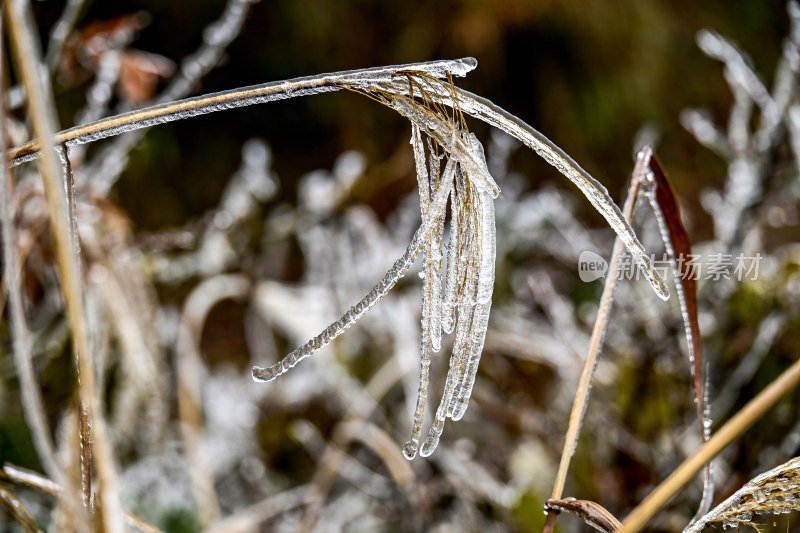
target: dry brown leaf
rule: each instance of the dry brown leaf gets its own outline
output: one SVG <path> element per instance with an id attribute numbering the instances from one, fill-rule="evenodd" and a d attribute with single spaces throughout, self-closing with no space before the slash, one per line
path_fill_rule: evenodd
<path id="1" fill-rule="evenodd" d="M 568 497 L 560 500 L 548 499 L 545 505 L 545 511 L 564 512 L 575 515 L 583 519 L 589 525 L 595 529 L 605 533 L 611 533 L 616 531 L 622 527 L 621 523 L 608 511 L 597 503 L 587 500 L 579 500 L 572 497 Z"/>

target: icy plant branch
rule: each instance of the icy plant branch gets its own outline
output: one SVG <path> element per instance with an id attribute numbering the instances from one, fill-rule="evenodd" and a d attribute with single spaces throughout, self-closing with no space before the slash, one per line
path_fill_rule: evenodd
<path id="1" fill-rule="evenodd" d="M 344 89 L 367 95 L 410 120 L 421 198 L 422 222 L 406 250 L 380 282 L 360 302 L 313 339 L 268 368 L 253 368 L 254 379 L 271 381 L 336 338 L 374 306 L 409 269 L 419 254 L 425 252 L 425 280 L 423 294 L 423 337 L 421 351 L 421 377 L 411 438 L 403 450 L 407 458 L 414 458 L 420 443 L 421 427 L 426 400 L 431 350 L 440 350 L 442 333 L 456 332 L 444 393 L 421 453 L 428 456 L 436 448 L 447 417 L 457 420 L 464 415 L 472 390 L 488 324 L 494 278 L 495 244 L 494 201 L 501 192 L 488 170 L 481 143 L 467 130 L 464 115 L 473 116 L 516 137 L 572 181 L 607 220 L 661 299 L 669 297 L 666 286 L 655 270 L 641 243 L 604 187 L 541 133 L 490 102 L 453 86 L 452 76 L 464 76 L 478 65 L 473 57 L 341 72 L 307 77 L 249 87 L 158 105 L 70 129 L 54 136 L 54 142 L 70 147 L 160 124 L 222 110 Z M 36 140 L 14 150 L 10 154 L 15 165 L 38 157 L 42 143 Z M 451 206 L 450 237 L 447 248 L 443 249 L 446 206 L 449 198 Z M 447 264 L 443 271 L 442 260 L 446 252 Z"/>

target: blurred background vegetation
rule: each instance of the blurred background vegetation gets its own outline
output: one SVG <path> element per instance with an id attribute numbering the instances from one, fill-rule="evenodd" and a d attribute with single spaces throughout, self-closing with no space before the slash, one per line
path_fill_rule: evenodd
<path id="1" fill-rule="evenodd" d="M 620 204 L 630 175 L 635 138 L 648 131 L 684 209 L 685 222 L 695 243 L 715 239 L 712 216 L 701 205 L 702 190 L 724 188 L 729 163 L 699 144 L 678 120 L 682 109 L 705 107 L 716 124 L 726 124 L 733 99 L 720 65 L 699 51 L 694 37 L 701 28 L 711 28 L 736 42 L 769 86 L 790 24 L 782 1 L 485 1 L 263 0 L 253 5 L 241 33 L 227 49 L 223 63 L 202 79 L 194 95 L 323 72 L 464 56 L 477 57 L 478 68 L 457 84 L 495 102 L 543 132 L 607 187 Z M 245 247 L 258 248 L 257 259 L 226 269 L 288 286 L 302 282 L 313 261 L 301 235 L 270 236 L 269 220 L 277 227 L 302 202 L 300 182 L 313 170 L 334 168 L 344 151 L 363 153 L 364 167 L 333 214 L 322 214 L 313 222 L 340 228 L 350 207 L 366 206 L 388 232 L 416 188 L 407 121 L 357 94 L 334 93 L 216 113 L 153 128 L 136 150 L 108 197 L 124 216 L 131 241 L 147 252 L 156 236 L 183 228 L 198 233 L 242 161 L 242 146 L 248 139 L 261 138 L 270 146 L 278 190 L 249 224 Z M 414 488 L 394 487 L 370 500 L 369 513 L 381 519 L 351 526 L 351 530 L 538 530 L 543 522 L 542 505 L 549 493 L 563 440 L 579 359 L 550 364 L 535 338 L 523 338 L 523 348 L 489 342 L 469 418 L 449 426 L 439 461 L 414 460 Z M 674 306 L 625 324 L 628 314 L 613 317 L 638 343 L 606 349 L 611 370 L 601 367 L 584 435 L 574 458 L 567 494 L 597 501 L 621 518 L 698 443 L 693 431 L 690 381 L 680 342 L 682 327 Z M 328 383 L 339 397 L 335 402 L 306 384 L 304 401 L 291 392 L 292 381 L 277 393 L 258 397 L 253 449 L 241 454 L 229 475 L 215 476 L 224 516 L 239 508 L 315 480 L 321 451 L 351 410 L 352 397 Z M 703 303 L 706 315 L 716 315 L 718 326 L 706 341 L 712 400 L 753 344 L 764 317 L 777 310 L 785 316 L 769 356 L 734 394 L 726 415 L 742 405 L 800 354 L 796 289 L 797 251 L 764 282 L 737 288 L 720 309 L 713 299 Z M 549 322 L 551 337 L 570 344 L 553 313 L 563 299 L 574 327 L 587 335 L 601 287 L 578 283 L 575 266 L 549 250 L 510 250 L 499 265 L 494 324 L 508 318 Z M 139 12 L 148 20 L 130 46 L 178 62 L 199 46 L 204 28 L 224 10 L 225 0 L 160 1 L 87 2 L 77 22 L 77 32 Z M 200 340 L 204 364 L 228 386 L 214 390 L 233 394 L 256 360 L 242 323 L 249 312 L 247 304 L 228 301 L 214 307 Z M 559 192 L 542 198 L 560 202 L 608 252 L 612 238 L 603 221 L 560 175 L 528 150 L 512 150 L 508 158 L 512 203 L 552 189 Z M 775 461 L 767 453 L 796 431 L 797 393 L 735 445 L 717 479 L 722 498 Z M 40 471 L 23 415 L 10 354 L 10 335 L 4 326 L 0 378 L 0 460 Z M 376 329 L 316 358 L 336 358 L 357 383 L 367 383 L 396 348 Z M 49 416 L 54 428 L 73 392 L 68 348 L 36 362 Z M 156 504 L 143 498 L 144 488 L 125 503 L 167 531 L 196 531 L 201 521 L 190 497 Z M 72 126 L 94 80 L 92 73 L 67 61 L 53 78 L 61 127 Z M 402 390 L 392 388 L 372 422 L 391 435 L 399 453 L 408 425 Z M 197 277 L 176 283 L 154 282 L 159 307 L 178 308 L 197 284 Z M 699 490 L 680 498 L 656 528 L 678 530 L 694 512 Z M 43 41 L 63 8 L 63 2 L 45 0 L 33 4 Z M 771 234 L 765 254 L 785 249 L 800 238 L 796 221 Z M 133 440 L 119 447 L 122 470 L 139 464 L 150 452 Z M 385 478 L 398 482 L 374 454 L 350 447 L 348 452 Z M 271 517 L 260 530 L 302 527 L 305 514 Z M 548 289 L 520 294 L 520 277 L 542 280 L 563 298 L 551 299 Z M 339 479 L 330 498 L 346 506 L 353 486 Z M 290 334 L 277 332 L 276 355 L 297 344 Z M 111 363 L 106 385 L 112 406 L 118 370 Z M 626 300 L 632 307 L 656 305 L 639 291 Z M 26 495 L 40 516 L 47 517 L 47 501 Z M 298 437 L 298 421 L 313 427 L 311 443 Z M 561 518 L 560 531 L 578 531 L 581 523 Z M 483 141 L 491 136 L 485 125 L 469 123 Z M 787 164 L 789 148 L 783 143 L 776 151 L 778 161 Z M 353 283 L 364 293 L 379 274 Z M 534 353 L 532 360 L 507 355 L 516 349 Z M 170 392 L 168 419 L 175 420 L 174 393 Z M 448 457 L 474 470 L 463 475 Z M 400 288 L 416 297 L 413 281 Z M 662 330 L 651 322 L 670 316 Z M 513 496 L 492 493 L 513 486 Z M 88 159 L 103 146 L 90 146 Z M 498 222 L 498 243 L 506 238 Z M 114 106 L 131 104 L 116 96 Z M 789 527 L 784 517 L 776 530 Z"/>

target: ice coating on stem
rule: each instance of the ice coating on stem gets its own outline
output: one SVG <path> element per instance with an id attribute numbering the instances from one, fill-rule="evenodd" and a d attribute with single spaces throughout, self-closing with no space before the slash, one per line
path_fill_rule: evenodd
<path id="1" fill-rule="evenodd" d="M 450 406 L 448 414 L 454 420 L 460 420 L 465 414 L 475 381 L 488 327 L 491 305 L 491 301 L 483 304 L 477 304 L 473 312 L 469 344 L 463 375 Z"/>
<path id="2" fill-rule="evenodd" d="M 214 112 L 303 96 L 346 89 L 359 89 L 366 92 L 373 92 L 378 88 L 412 73 L 424 75 L 430 78 L 446 79 L 449 75 L 462 77 L 477 66 L 477 61 L 470 57 L 452 60 L 443 60 L 354 70 L 308 76 L 240 88 L 156 105 L 65 130 L 54 136 L 54 144 L 63 144 L 69 147 L 87 143 L 157 125 Z M 12 166 L 38 158 L 40 147 L 38 139 L 11 151 Z M 408 92 L 407 83 L 404 87 L 404 94 Z"/>
<path id="3" fill-rule="evenodd" d="M 478 230 L 480 237 L 480 258 L 478 262 L 479 270 L 477 276 L 476 303 L 474 307 L 466 363 L 463 374 L 456 391 L 455 397 L 449 410 L 449 415 L 454 420 L 460 420 L 466 411 L 474 384 L 483 348 L 488 327 L 494 281 L 495 259 L 495 221 L 493 200 L 488 192 L 482 190 L 478 195 L 478 211 L 476 219 L 479 223 Z"/>
<path id="4" fill-rule="evenodd" d="M 478 282 L 476 299 L 478 304 L 484 304 L 491 301 L 494 283 L 496 244 L 495 214 L 493 200 L 488 192 L 482 191 L 478 194 L 479 214 L 478 212 L 480 248 L 480 269 L 478 275 Z"/>
<path id="5" fill-rule="evenodd" d="M 423 221 L 427 215 L 430 198 L 430 188 L 426 163 L 425 148 L 423 144 L 419 127 L 415 124 L 412 124 L 412 133 L 410 143 L 413 148 L 420 199 L 420 210 Z"/>
<path id="6" fill-rule="evenodd" d="M 446 265 L 444 274 L 441 310 L 441 325 L 443 333 L 450 335 L 455 327 L 455 310 L 457 294 L 456 289 L 458 279 L 458 255 L 459 247 L 460 225 L 459 223 L 461 216 L 459 212 L 458 201 L 459 195 L 456 189 L 451 196 L 451 214 L 449 238 L 446 251 L 447 253 Z"/>
<path id="7" fill-rule="evenodd" d="M 434 61 L 423 63 L 419 63 L 402 68 L 405 70 L 424 73 L 437 78 L 446 78 L 449 73 L 454 76 L 463 77 L 473 70 L 477 67 L 477 61 L 473 56 L 452 60 Z"/>
<path id="8" fill-rule="evenodd" d="M 424 457 L 430 456 L 435 450 L 439 442 L 444 429 L 445 422 L 457 384 L 461 381 L 469 339 L 469 331 L 471 326 L 473 305 L 471 301 L 474 297 L 474 284 L 468 276 L 464 296 L 459 304 L 458 319 L 456 330 L 456 334 L 453 351 L 450 360 L 450 366 L 447 374 L 444 391 L 427 437 L 420 450 L 420 454 Z"/>
<path id="9" fill-rule="evenodd" d="M 444 233 L 445 210 L 430 215 L 436 218 L 435 225 L 429 243 L 426 260 L 426 283 L 429 288 L 430 308 L 428 335 L 431 349 L 435 352 L 439 352 L 441 348 L 442 326 L 441 314 L 442 306 L 441 300 L 442 284 L 441 273 L 443 233 Z M 435 167 L 435 172 L 431 172 L 431 188 L 439 187 L 439 161 L 432 153 L 432 171 Z M 455 166 L 450 158 L 441 179 L 453 181 Z"/>
<path id="10" fill-rule="evenodd" d="M 434 287 L 438 272 L 434 274 L 433 269 L 427 267 L 423 287 L 420 362 L 420 380 L 412 426 L 412 433 L 410 438 L 403 448 L 403 455 L 410 460 L 415 457 L 418 449 L 429 385 L 432 341 L 431 332 L 434 327 L 434 320 L 438 321 L 437 315 L 440 309 L 440 298 L 439 293 Z M 451 190 L 457 163 L 451 157 L 446 164 L 442 178 L 437 185 L 437 190 Z M 428 220 L 433 220 L 435 227 L 433 233 L 439 231 L 443 224 L 445 201 L 438 204 L 434 203 L 434 211 L 428 213 Z M 431 255 L 431 245 L 426 250 L 426 256 Z M 426 266 L 430 264 L 428 257 L 426 257 Z M 425 190 L 421 190 L 421 194 L 428 190 L 426 183 Z M 440 341 L 441 330 L 438 332 Z"/>

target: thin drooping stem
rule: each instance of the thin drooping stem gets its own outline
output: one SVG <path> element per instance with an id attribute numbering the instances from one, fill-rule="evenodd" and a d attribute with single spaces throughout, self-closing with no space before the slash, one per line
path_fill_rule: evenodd
<path id="1" fill-rule="evenodd" d="M 81 287 L 79 262 L 77 256 L 64 181 L 54 144 L 45 141 L 39 166 L 43 179 L 58 263 L 68 320 L 70 324 L 78 372 L 78 386 L 81 405 L 86 411 L 86 416 L 82 416 L 82 435 L 88 434 L 90 421 L 96 456 L 95 464 L 100 484 L 98 497 L 103 510 L 103 528 L 109 532 L 124 531 L 122 509 L 117 490 L 113 455 L 107 437 L 96 390 L 94 368 L 89 348 L 89 335 Z M 11 40 L 14 44 L 15 62 L 28 96 L 28 104 L 33 130 L 39 139 L 53 139 L 57 130 L 55 109 L 42 62 L 29 4 L 26 0 L 13 0 L 6 5 Z M 82 464 L 83 472 L 88 472 L 90 464 Z"/>
<path id="2" fill-rule="evenodd" d="M 0 223 L 2 227 L 4 278 L 6 284 L 11 317 L 10 324 L 13 336 L 13 346 L 14 362 L 17 372 L 25 417 L 31 430 L 31 436 L 42 466 L 51 479 L 60 480 L 61 472 L 55 459 L 52 437 L 49 429 L 41 395 L 36 377 L 32 359 L 33 343 L 25 318 L 20 273 L 22 260 L 19 256 L 17 246 L 18 241 L 15 225 L 15 204 L 7 165 L 4 159 L 0 165 Z M 5 107 L 0 105 L 0 149 L 4 154 L 6 149 L 5 128 Z M 0 39 L 0 66 L 3 61 L 5 52 Z M 2 35 L 2 21 L 0 17 L 0 35 Z M 5 82 L 0 81 L 4 88 Z"/>
<path id="3" fill-rule="evenodd" d="M 648 495 L 628 516 L 623 522 L 623 526 L 618 533 L 634 533 L 642 530 L 652 517 L 667 504 L 669 500 L 694 479 L 701 469 L 729 445 L 737 439 L 755 423 L 785 395 L 800 384 L 800 358 L 746 405 L 714 434 L 706 444 L 693 456 L 687 459 L 665 480 Z"/>
<path id="4" fill-rule="evenodd" d="M 618 278 L 617 273 L 624 248 L 623 242 L 618 237 L 615 241 L 595 322 L 590 340 L 589 346 L 570 415 L 565 441 L 551 497 L 552 500 L 561 500 L 570 463 L 576 446 L 587 407 L 592 381 L 605 334 Z M 624 208 L 625 217 L 628 222 L 632 221 L 643 176 L 647 171 L 652 153 L 650 146 L 645 146 L 638 154 Z M 556 515 L 554 511 L 548 509 L 548 518 L 544 532 L 552 531 Z"/>

